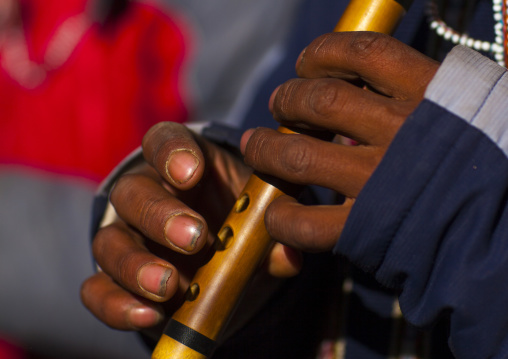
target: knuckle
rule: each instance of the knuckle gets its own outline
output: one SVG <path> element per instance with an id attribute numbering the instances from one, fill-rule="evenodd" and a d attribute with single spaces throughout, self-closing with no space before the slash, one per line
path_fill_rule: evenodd
<path id="1" fill-rule="evenodd" d="M 129 236 L 129 233 L 123 228 L 116 223 L 111 224 L 98 230 L 92 241 L 92 254 L 98 265 L 108 273 L 110 267 L 114 265 L 115 260 L 110 259 L 117 254 L 118 246 L 118 239 L 124 236 Z"/>
<path id="2" fill-rule="evenodd" d="M 297 239 L 300 243 L 305 244 L 305 247 L 311 248 L 315 248 L 316 244 L 317 229 L 314 222 L 307 217 L 303 216 L 298 220 L 297 230 L 296 234 L 298 238 Z"/>
<path id="3" fill-rule="evenodd" d="M 93 255 L 96 260 L 100 261 L 103 255 L 106 250 L 106 246 L 108 242 L 108 238 L 115 235 L 117 232 L 116 228 L 112 226 L 107 226 L 98 230 L 92 242 L 92 251 Z"/>
<path id="4" fill-rule="evenodd" d="M 338 102 L 339 93 L 337 86 L 335 86 L 335 81 L 326 79 L 328 80 L 323 80 L 317 81 L 309 99 L 310 103 L 310 108 L 313 113 L 319 116 L 327 116 L 333 112 L 334 112 L 336 105 Z"/>
<path id="5" fill-rule="evenodd" d="M 335 242 L 335 237 L 333 236 L 334 230 L 331 226 L 318 223 L 315 219 L 303 216 L 299 219 L 298 224 L 297 241 L 301 244 L 302 248 L 308 251 L 321 251 L 330 250 Z"/>
<path id="6" fill-rule="evenodd" d="M 143 143 L 145 143 L 156 136 L 158 136 L 162 134 L 169 135 L 173 134 L 174 132 L 182 126 L 179 123 L 164 121 L 158 123 L 154 125 L 148 130 L 144 136 L 143 141 Z"/>
<path id="7" fill-rule="evenodd" d="M 247 144 L 245 152 L 245 162 L 249 165 L 254 166 L 259 163 L 263 161 L 264 155 L 265 150 L 270 144 L 267 137 L 267 131 L 261 128 L 254 131 Z"/>
<path id="8" fill-rule="evenodd" d="M 114 186 L 111 191 L 110 196 L 110 200 L 113 205 L 118 202 L 118 199 L 123 195 L 130 192 L 133 184 L 136 178 L 140 177 L 140 175 L 134 174 L 124 174 L 117 180 Z"/>
<path id="9" fill-rule="evenodd" d="M 138 211 L 139 219 L 138 217 L 139 229 L 144 235 L 149 236 L 153 232 L 152 227 L 160 223 L 159 220 L 161 218 L 165 218 L 169 215 L 165 215 L 161 205 L 165 200 L 161 198 L 148 198 L 142 202 L 139 212 Z"/>
<path id="10" fill-rule="evenodd" d="M 133 250 L 119 258 L 113 269 L 113 277 L 118 280 L 118 282 L 125 286 L 129 287 L 132 286 L 136 289 L 136 285 L 130 284 L 136 282 L 136 275 L 137 271 L 140 267 L 139 258 L 139 251 Z"/>
<path id="11" fill-rule="evenodd" d="M 360 32 L 356 33 L 352 33 L 352 38 L 349 46 L 351 55 L 356 59 L 354 60 L 360 60 L 366 63 L 369 63 L 373 61 L 376 61 L 379 56 L 379 54 L 385 52 L 389 47 L 390 42 L 390 38 L 382 34 L 371 32 Z"/>
<path id="12" fill-rule="evenodd" d="M 289 174 L 299 176 L 306 175 L 309 171 L 314 160 L 314 155 L 310 148 L 308 141 L 303 135 L 291 135 L 288 140 L 281 153 L 281 167 Z"/>
<path id="13" fill-rule="evenodd" d="M 333 41 L 335 34 L 331 33 L 327 33 L 319 36 L 313 41 L 311 43 L 307 48 L 303 56 L 302 62 L 304 62 L 307 58 L 312 57 L 319 57 L 322 53 L 323 49 L 333 46 Z"/>
<path id="14" fill-rule="evenodd" d="M 142 147 L 144 148 L 148 147 L 148 144 L 152 141 L 165 129 L 168 124 L 165 122 L 159 122 L 151 127 L 142 138 Z"/>
<path id="15" fill-rule="evenodd" d="M 110 196 L 110 200 L 120 216 L 129 223 L 133 225 L 145 235 L 149 235 L 153 226 L 160 224 L 160 220 L 162 220 L 168 216 L 168 214 L 164 214 L 166 198 L 161 196 L 155 196 L 148 190 L 146 186 L 152 184 L 152 180 L 141 174 L 126 174 L 119 178 L 111 192 Z M 136 208 L 136 211 L 129 210 L 129 208 Z"/>
<path id="16" fill-rule="evenodd" d="M 295 95 L 296 91 L 300 84 L 302 80 L 300 79 L 290 79 L 280 86 L 279 90 L 277 93 L 274 104 L 274 114 L 276 119 L 284 118 L 291 112 L 293 108 L 292 104 L 295 99 Z"/>
<path id="17" fill-rule="evenodd" d="M 154 134 L 155 133 L 157 133 L 163 129 L 170 125 L 170 123 L 166 122 L 158 122 L 158 123 L 152 126 L 147 132 L 145 136 L 150 136 Z"/>

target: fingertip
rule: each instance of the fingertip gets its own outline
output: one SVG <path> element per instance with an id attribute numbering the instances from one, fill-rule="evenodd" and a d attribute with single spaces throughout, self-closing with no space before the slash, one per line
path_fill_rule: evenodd
<path id="1" fill-rule="evenodd" d="M 97 281 L 96 277 L 103 274 L 102 273 L 100 274 L 96 274 L 82 282 L 80 288 L 80 299 L 83 304 L 86 308 L 91 309 L 91 298 L 95 298 L 94 286 L 94 282 L 98 282 Z"/>
<path id="2" fill-rule="evenodd" d="M 137 330 L 152 327 L 160 323 L 164 320 L 164 311 L 160 305 L 141 298 L 124 289 L 103 272 L 99 272 L 89 278 L 82 284 L 81 291 L 81 299 L 85 307 L 95 316 L 105 324 L 113 328 L 121 330 Z"/>
<path id="3" fill-rule="evenodd" d="M 126 317 L 126 322 L 132 329 L 136 330 L 150 328 L 155 326 L 159 324 L 163 321 L 164 317 L 164 313 L 161 307 L 152 307 L 141 304 L 136 304 L 127 310 Z"/>
<path id="4" fill-rule="evenodd" d="M 142 143 L 143 155 L 147 162 L 155 168 L 159 174 L 165 178 L 172 185 L 181 190 L 187 190 L 197 183 L 203 173 L 204 169 L 201 150 L 195 138 L 189 130 L 181 124 L 170 122 L 162 122 L 152 127 L 144 137 Z"/>
<path id="5" fill-rule="evenodd" d="M 292 267 L 296 272 L 294 274 L 296 275 L 301 269 L 303 265 L 303 255 L 301 251 L 294 248 L 288 246 L 282 245 L 283 251 L 285 256 Z"/>
<path id="6" fill-rule="evenodd" d="M 290 247 L 284 245 L 280 243 L 276 243 L 270 254 L 268 265 L 268 273 L 273 276 L 279 278 L 288 278 L 297 275 L 300 271 L 302 267 L 303 263 L 303 256 L 300 251 Z"/>
<path id="7" fill-rule="evenodd" d="M 303 63 L 303 59 L 306 52 L 307 48 L 304 48 L 299 55 L 297 59 L 295 67 L 297 74 L 299 73 L 299 70 Z"/>
<path id="8" fill-rule="evenodd" d="M 271 113 L 272 112 L 273 114 L 273 104 L 276 96 L 281 86 L 282 85 L 280 85 L 276 87 L 276 88 L 272 93 L 270 97 L 268 106 Z"/>
<path id="9" fill-rule="evenodd" d="M 247 129 L 243 134 L 241 138 L 240 144 L 240 148 L 242 155 L 245 155 L 245 150 L 248 142 L 255 130 L 256 129 Z"/>

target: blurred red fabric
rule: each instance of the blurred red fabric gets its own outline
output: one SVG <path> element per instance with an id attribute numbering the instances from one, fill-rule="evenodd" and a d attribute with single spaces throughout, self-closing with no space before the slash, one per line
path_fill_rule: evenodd
<path id="1" fill-rule="evenodd" d="M 19 347 L 10 342 L 0 339 L 0 359 L 26 359 L 27 357 L 22 349 Z"/>
<path id="2" fill-rule="evenodd" d="M 115 21 L 105 27 L 93 21 L 79 37 L 79 41 L 66 61 L 55 69 L 47 69 L 45 79 L 33 88 L 16 79 L 5 64 L 10 48 L 0 42 L 0 163 L 25 165 L 59 173 L 69 174 L 99 181 L 124 157 L 141 143 L 142 136 L 150 126 L 161 121 L 185 122 L 188 114 L 183 95 L 182 69 L 188 48 L 181 23 L 160 10 L 145 4 L 130 2 L 128 9 Z M 30 61 L 42 69 L 47 66 L 48 46 L 51 42 L 64 44 L 67 38 L 57 35 L 64 25 L 72 38 L 72 28 L 67 20 L 84 13 L 93 3 L 86 0 L 21 0 L 23 27 Z"/>

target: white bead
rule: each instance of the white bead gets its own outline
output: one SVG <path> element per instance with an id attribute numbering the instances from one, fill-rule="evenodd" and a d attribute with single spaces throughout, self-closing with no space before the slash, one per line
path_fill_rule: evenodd
<path id="1" fill-rule="evenodd" d="M 498 62 L 499 61 L 503 60 L 504 57 L 503 54 L 497 53 L 495 54 L 495 58 Z"/>
<path id="2" fill-rule="evenodd" d="M 484 41 L 482 44 L 482 50 L 485 51 L 489 51 L 491 46 L 490 42 Z"/>
<path id="3" fill-rule="evenodd" d="M 450 40 L 452 36 L 453 35 L 451 30 L 448 29 L 448 31 L 447 29 L 444 35 L 444 37 L 446 40 Z"/>
<path id="4" fill-rule="evenodd" d="M 502 11 L 502 5 L 500 4 L 494 4 L 493 7 L 493 11 L 498 12 Z"/>
<path id="5" fill-rule="evenodd" d="M 501 36 L 497 36 L 495 39 L 495 42 L 498 44 L 502 44 L 503 42 L 503 38 Z"/>
<path id="6" fill-rule="evenodd" d="M 462 45 L 466 45 L 466 43 L 468 39 L 469 38 L 465 35 L 462 35 L 459 42 Z"/>
<path id="7" fill-rule="evenodd" d="M 438 28 L 439 25 L 437 21 L 432 21 L 430 25 L 431 29 L 435 29 Z M 501 27 L 502 29 L 502 24 Z"/>
<path id="8" fill-rule="evenodd" d="M 445 32 L 445 29 L 443 27 L 439 26 L 436 31 L 438 35 L 442 36 Z"/>
<path id="9" fill-rule="evenodd" d="M 458 44 L 460 39 L 460 36 L 457 34 L 453 34 L 451 41 L 456 44 Z"/>
<path id="10" fill-rule="evenodd" d="M 470 38 L 468 38 L 466 42 L 466 46 L 469 47 L 473 47 L 474 41 L 474 39 Z"/>
<path id="11" fill-rule="evenodd" d="M 495 53 L 502 53 L 503 49 L 502 46 L 496 43 L 492 44 L 491 45 L 491 51 Z"/>
<path id="12" fill-rule="evenodd" d="M 497 21 L 502 21 L 502 14 L 498 13 L 495 13 L 494 15 L 494 19 Z"/>
<path id="13" fill-rule="evenodd" d="M 482 42 L 480 40 L 476 40 L 475 39 L 474 44 L 473 46 L 475 50 L 481 50 L 482 46 Z"/>

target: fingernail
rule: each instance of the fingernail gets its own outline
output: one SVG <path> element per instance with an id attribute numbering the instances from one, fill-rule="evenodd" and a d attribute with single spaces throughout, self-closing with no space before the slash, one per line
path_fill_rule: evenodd
<path id="1" fill-rule="evenodd" d="M 187 252 L 192 251 L 196 246 L 197 242 L 201 235 L 203 228 L 203 223 L 196 218 L 185 214 L 178 214 L 169 218 L 165 226 L 165 237 L 171 244 Z"/>
<path id="2" fill-rule="evenodd" d="M 187 182 L 191 179 L 195 172 L 199 164 L 199 160 L 195 154 L 190 151 L 186 150 L 177 150 L 172 152 L 166 164 L 167 175 L 173 179 L 177 183 L 182 184 Z"/>
<path id="3" fill-rule="evenodd" d="M 158 324 L 162 321 L 164 317 L 162 313 L 152 308 L 140 305 L 136 305 L 129 309 L 127 313 L 127 320 L 130 325 L 135 329 L 149 328 Z"/>
<path id="4" fill-rule="evenodd" d="M 164 297 L 166 293 L 167 283 L 171 276 L 173 271 L 172 269 L 165 266 L 154 263 L 145 264 L 139 271 L 137 279 L 139 287 L 145 291 L 160 297 Z"/>

